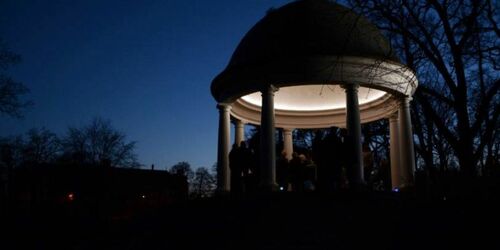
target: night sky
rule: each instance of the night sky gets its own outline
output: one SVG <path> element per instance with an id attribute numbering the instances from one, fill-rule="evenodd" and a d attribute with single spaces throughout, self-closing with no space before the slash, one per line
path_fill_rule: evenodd
<path id="1" fill-rule="evenodd" d="M 64 134 L 69 126 L 79 127 L 87 124 L 96 116 L 110 120 L 115 128 L 125 133 L 130 141 L 137 141 L 136 152 L 141 163 L 148 167 L 152 164 L 161 169 L 181 161 L 188 161 L 194 167 L 211 166 L 216 162 L 218 114 L 216 103 L 210 93 L 210 82 L 226 65 L 241 38 L 272 7 L 278 7 L 291 1 L 287 0 L 220 0 L 216 1 L 198 0 L 135 1 L 61 0 L 34 1 L 20 0 L 1 0 L 0 5 L 0 36 L 12 51 L 22 55 L 23 61 L 8 72 L 13 78 L 24 83 L 32 92 L 26 97 L 34 102 L 34 106 L 24 113 L 23 120 L 0 116 L 0 137 L 21 134 L 34 127 L 44 127 L 60 135 Z"/>

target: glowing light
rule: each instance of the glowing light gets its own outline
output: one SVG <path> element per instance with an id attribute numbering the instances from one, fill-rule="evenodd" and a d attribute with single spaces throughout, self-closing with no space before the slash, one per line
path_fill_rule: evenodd
<path id="1" fill-rule="evenodd" d="M 302 86 L 282 87 L 275 94 L 274 103 L 275 109 L 280 110 L 311 111 L 318 111 L 345 108 L 346 99 L 345 98 L 345 91 L 338 85 L 300 85 Z M 360 87 L 358 90 L 358 94 L 359 104 L 371 102 L 380 98 L 386 94 L 386 92 L 370 88 Z M 246 102 L 260 107 L 262 102 L 260 91 L 241 97 L 242 100 Z"/>
<path id="2" fill-rule="evenodd" d="M 399 188 L 394 188 L 393 191 L 395 192 L 399 192 L 400 191 Z"/>
<path id="3" fill-rule="evenodd" d="M 143 194 L 142 196 L 141 194 L 141 198 L 144 199 L 147 197 Z"/>
<path id="4" fill-rule="evenodd" d="M 68 193 L 67 195 L 67 199 L 70 201 L 73 201 L 75 197 L 74 193 Z"/>
<path id="5" fill-rule="evenodd" d="M 284 187 L 280 187 L 280 191 L 283 191 L 284 189 Z"/>

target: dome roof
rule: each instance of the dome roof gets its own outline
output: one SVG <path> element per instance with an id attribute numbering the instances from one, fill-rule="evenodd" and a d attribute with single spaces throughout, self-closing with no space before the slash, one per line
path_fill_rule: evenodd
<path id="1" fill-rule="evenodd" d="M 236 49 L 226 69 L 212 83 L 212 93 L 219 102 L 235 96 L 235 85 L 240 85 L 237 89 L 243 90 L 243 94 L 254 91 L 258 91 L 257 81 L 264 81 L 268 84 L 273 81 L 307 81 L 315 77 L 310 75 L 298 78 L 294 77 L 290 78 L 282 76 L 295 73 L 299 70 L 310 66 L 312 58 L 323 57 L 358 57 L 384 60 L 399 63 L 399 59 L 394 55 L 388 42 L 377 28 L 366 19 L 347 8 L 327 0 L 298 0 L 274 10 L 270 10 L 243 38 Z M 254 79 L 242 79 L 242 77 L 248 78 L 249 76 Z M 313 66 L 318 67 L 316 60 Z M 240 86 L 250 84 L 255 86 Z M 289 62 L 296 62 L 287 66 Z M 288 67 L 289 72 L 284 72 Z"/>
<path id="2" fill-rule="evenodd" d="M 376 27 L 363 17 L 354 13 L 350 9 L 327 0 L 303 0 L 293 2 L 278 9 L 272 10 L 247 33 L 238 46 L 231 59 L 228 67 L 234 67 L 256 63 L 277 58 L 286 58 L 292 56 L 325 55 L 344 55 L 399 60 L 392 55 L 389 44 Z"/>

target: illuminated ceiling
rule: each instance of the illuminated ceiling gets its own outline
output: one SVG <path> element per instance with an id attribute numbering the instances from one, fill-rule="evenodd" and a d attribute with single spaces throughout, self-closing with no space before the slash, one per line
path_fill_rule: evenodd
<path id="1" fill-rule="evenodd" d="M 301 86 L 281 87 L 275 94 L 274 105 L 276 110 L 312 111 L 331 110 L 346 107 L 345 91 L 338 85 L 303 85 Z M 382 97 L 386 92 L 374 89 L 362 87 L 359 87 L 358 91 L 359 105 L 373 101 Z M 249 103 L 260 107 L 262 102 L 260 92 L 256 92 L 242 97 L 240 98 Z"/>

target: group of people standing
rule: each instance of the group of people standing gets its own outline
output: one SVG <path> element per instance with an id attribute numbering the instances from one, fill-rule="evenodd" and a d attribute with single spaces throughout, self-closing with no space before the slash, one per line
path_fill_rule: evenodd
<path id="1" fill-rule="evenodd" d="M 247 147 L 246 142 L 242 142 L 239 144 L 234 144 L 229 154 L 230 179 L 231 187 L 231 191 L 237 193 L 252 191 L 257 188 L 257 184 L 259 174 L 258 171 L 258 158 L 254 152 L 254 151 Z"/>
<path id="2" fill-rule="evenodd" d="M 326 137 L 313 143 L 312 151 L 300 154 L 298 152 L 294 152 L 291 157 L 283 151 L 277 159 L 276 166 L 276 182 L 280 191 L 306 192 L 311 191 L 337 191 L 350 188 L 350 177 L 352 173 L 351 161 L 354 157 L 350 150 L 349 137 L 332 133 Z M 259 158 L 257 150 L 253 150 L 247 147 L 246 142 L 242 142 L 238 145 L 234 144 L 229 156 L 229 163 L 231 174 L 231 191 L 236 193 L 253 191 L 258 188 L 259 176 Z M 366 182 L 371 186 L 374 179 L 374 173 L 381 170 L 374 168 L 374 162 L 373 155 L 368 144 L 363 144 L 364 177 Z"/>
<path id="3" fill-rule="evenodd" d="M 315 163 L 311 160 L 310 154 L 307 155 L 294 152 L 291 159 L 287 159 L 286 152 L 283 151 L 278 159 L 276 166 L 276 173 L 278 186 L 281 191 L 295 191 L 299 192 L 306 191 L 314 191 L 317 180 L 317 167 Z"/>

